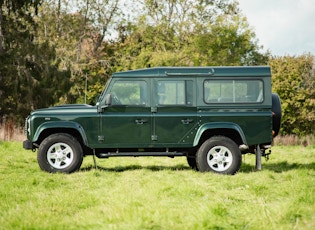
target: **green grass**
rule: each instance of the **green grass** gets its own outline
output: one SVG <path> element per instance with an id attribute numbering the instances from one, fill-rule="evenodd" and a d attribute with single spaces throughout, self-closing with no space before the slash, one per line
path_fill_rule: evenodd
<path id="1" fill-rule="evenodd" d="M 192 170 L 187 166 L 185 158 L 121 158 L 97 159 L 98 170 L 93 169 L 93 157 L 86 157 L 80 171 L 71 175 L 57 174 L 50 174 L 40 171 L 36 161 L 36 154 L 22 149 L 21 143 L 13 142 L 0 142 L 0 229 L 186 229 L 315 229 L 314 213 L 315 209 L 315 147 L 310 146 L 306 147 L 273 147 L 273 152 L 269 161 L 263 161 L 263 171 L 255 172 L 255 158 L 252 154 L 244 156 L 241 171 L 234 176 L 225 176 L 208 173 L 200 173 Z"/>

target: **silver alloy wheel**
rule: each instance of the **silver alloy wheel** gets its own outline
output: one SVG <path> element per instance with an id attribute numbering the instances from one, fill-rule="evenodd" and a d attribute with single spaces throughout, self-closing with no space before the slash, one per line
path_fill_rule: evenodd
<path id="1" fill-rule="evenodd" d="M 53 167 L 57 169 L 62 169 L 68 167 L 72 163 L 74 158 L 74 154 L 72 148 L 68 145 L 65 143 L 60 142 L 54 144 L 48 149 L 47 154 L 47 159 L 49 164 Z"/>
<path id="2" fill-rule="evenodd" d="M 208 151 L 207 156 L 207 162 L 211 169 L 215 171 L 220 172 L 227 170 L 231 165 L 233 161 L 233 157 L 231 151 L 227 148 L 224 146 L 215 146 Z"/>

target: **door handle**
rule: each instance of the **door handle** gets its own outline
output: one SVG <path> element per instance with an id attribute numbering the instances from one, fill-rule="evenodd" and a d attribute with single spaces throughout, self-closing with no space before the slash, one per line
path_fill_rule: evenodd
<path id="1" fill-rule="evenodd" d="M 184 119 L 180 121 L 185 125 L 189 125 L 187 124 L 193 123 L 193 120 L 191 119 Z"/>
<path id="2" fill-rule="evenodd" d="M 141 125 L 147 122 L 147 120 L 145 119 L 137 119 L 135 120 L 136 124 Z"/>

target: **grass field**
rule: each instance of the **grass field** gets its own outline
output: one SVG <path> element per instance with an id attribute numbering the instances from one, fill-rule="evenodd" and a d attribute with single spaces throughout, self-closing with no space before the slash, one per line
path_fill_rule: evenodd
<path id="1" fill-rule="evenodd" d="M 273 147 L 273 152 L 269 161 L 263 161 L 263 171 L 255 172 L 255 158 L 252 154 L 244 156 L 241 171 L 234 176 L 225 176 L 208 173 L 201 173 L 193 171 L 187 166 L 185 158 L 121 158 L 97 159 L 98 170 L 93 169 L 93 157 L 85 157 L 81 171 L 70 175 L 56 174 L 50 174 L 40 171 L 36 161 L 36 154 L 22 149 L 20 142 L 0 142 L 0 229 L 186 229 L 311 229 L 315 229 L 315 146 Z"/>

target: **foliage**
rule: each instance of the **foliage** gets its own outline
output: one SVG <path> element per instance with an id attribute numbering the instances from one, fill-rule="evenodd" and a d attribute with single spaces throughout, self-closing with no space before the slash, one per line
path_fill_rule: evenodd
<path id="1" fill-rule="evenodd" d="M 55 50 L 46 42 L 39 42 L 37 39 L 37 30 L 32 16 L 37 9 L 40 1 L 2 1 L 0 7 L 0 45 L 0 80 L 1 78 L 0 93 L 1 98 L 0 105 L 0 117 L 6 115 L 15 118 L 17 122 L 22 122 L 28 114 L 31 109 L 46 107 L 55 103 L 62 94 L 64 90 L 68 90 L 69 82 L 64 78 L 68 76 L 66 71 L 61 71 L 57 68 L 56 64 L 51 62 L 55 54 Z M 58 89 L 51 88 L 51 85 L 58 85 Z"/>
<path id="2" fill-rule="evenodd" d="M 307 146 L 315 145 L 315 135 L 310 135 L 300 136 L 290 134 L 290 135 L 281 136 L 277 136 L 274 140 L 274 145 L 292 146 L 296 145 Z"/>
<path id="3" fill-rule="evenodd" d="M 315 146 L 305 148 L 300 146 L 292 147 L 273 147 L 273 153 L 268 162 L 263 161 L 263 170 L 259 172 L 254 171 L 254 155 L 246 155 L 243 159 L 243 164 L 240 172 L 234 176 L 225 176 L 208 173 L 195 172 L 188 167 L 185 158 L 113 158 L 97 160 L 98 170 L 93 169 L 93 162 L 92 157 L 85 158 L 80 172 L 69 175 L 59 174 L 50 174 L 40 171 L 36 161 L 36 154 L 23 150 L 20 143 L 0 142 L 0 226 L 4 229 L 267 229 L 303 229 L 314 229 L 315 189 L 314 185 L 315 165 Z"/>
<path id="4" fill-rule="evenodd" d="M 72 1 L 58 0 L 44 0 L 42 1 L 14 1 L 10 2 L 2 1 L 1 15 L 3 19 L 1 28 L 3 38 L 1 44 L 3 51 L 0 55 L 2 63 L 1 70 L 1 77 L 5 83 L 1 89 L 1 97 L 5 98 L 1 103 L 1 114 L 13 114 L 21 121 L 31 110 L 56 104 L 67 103 L 84 103 L 93 104 L 97 96 L 102 90 L 109 76 L 115 71 L 153 66 L 204 65 L 235 65 L 264 63 L 265 56 L 259 53 L 259 48 L 255 41 L 255 34 L 249 29 L 245 19 L 241 16 L 236 1 L 203 1 L 177 0 L 149 1 L 125 3 L 119 0 L 109 1 L 93 0 L 89 1 L 79 0 Z M 131 9 L 137 8 L 136 13 L 129 14 L 122 10 L 127 7 Z"/>
<path id="5" fill-rule="evenodd" d="M 119 69 L 132 69 L 153 66 L 198 66 L 231 65 L 249 65 L 266 64 L 267 60 L 267 55 L 261 54 L 260 49 L 255 38 L 254 32 L 250 29 L 246 20 L 239 12 L 237 4 L 233 1 L 202 1 L 176 0 L 166 0 L 162 1 L 145 1 L 142 14 L 140 14 L 134 26 L 126 26 L 120 49 L 117 52 L 120 60 L 118 63 Z"/>
<path id="6" fill-rule="evenodd" d="M 0 0 L 0 119 L 4 116 L 12 117 L 21 124 L 30 111 L 38 108 L 67 103 L 81 103 L 94 104 L 97 97 L 103 89 L 106 82 L 113 72 L 132 69 L 158 66 L 264 65 L 268 63 L 269 53 L 263 53 L 254 32 L 239 8 L 237 0 L 146 0 L 142 1 L 102 0 L 38 0 L 14 1 Z M 314 131 L 314 77 L 313 56 L 303 55 L 299 57 L 271 57 L 270 64 L 272 68 L 274 90 L 279 93 L 283 104 L 283 122 L 281 133 L 303 135 Z"/>
<path id="7" fill-rule="evenodd" d="M 53 0 L 45 3 L 41 6 L 37 20 L 38 26 L 41 33 L 39 37 L 49 41 L 50 45 L 56 50 L 56 55 L 55 60 L 58 64 L 60 69 L 66 70 L 70 72 L 70 81 L 71 87 L 69 91 L 64 91 L 61 98 L 54 103 L 94 103 L 96 97 L 103 88 L 99 85 L 104 85 L 111 72 L 111 49 L 104 40 L 105 36 L 109 31 L 112 26 L 112 21 L 116 17 L 118 1 L 74 1 L 71 3 L 76 5 L 77 11 L 73 13 L 68 10 L 72 7 L 70 2 L 61 0 L 55 1 Z"/>
<path id="8" fill-rule="evenodd" d="M 308 54 L 295 57 L 296 56 L 274 57 L 270 59 L 269 63 L 271 67 L 273 76 L 273 90 L 279 94 L 282 102 L 282 110 L 283 118 L 281 132 L 283 135 L 290 134 L 301 135 L 312 134 L 315 129 L 315 70 L 314 66 L 315 62 L 314 57 Z"/>

